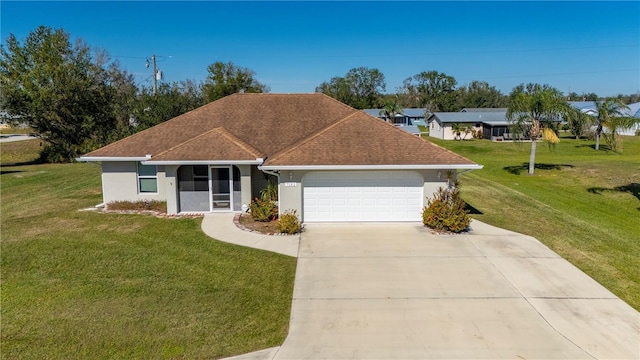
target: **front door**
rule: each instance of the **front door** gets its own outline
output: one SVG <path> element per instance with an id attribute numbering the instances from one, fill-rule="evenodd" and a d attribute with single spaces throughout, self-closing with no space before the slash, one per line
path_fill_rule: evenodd
<path id="1" fill-rule="evenodd" d="M 211 205 L 211 211 L 230 211 L 233 203 L 233 191 L 232 193 L 233 186 L 231 174 L 231 167 L 210 167 L 210 175 L 211 183 L 210 187 Z"/>

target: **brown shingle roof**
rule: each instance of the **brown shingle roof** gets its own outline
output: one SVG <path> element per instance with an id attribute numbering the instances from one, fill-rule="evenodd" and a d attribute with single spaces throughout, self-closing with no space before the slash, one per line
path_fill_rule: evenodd
<path id="1" fill-rule="evenodd" d="M 457 154 L 402 130 L 363 112 L 359 111 L 326 128 L 291 147 L 268 158 L 264 166 L 331 165 L 472 165 L 476 163 Z"/>
<path id="2" fill-rule="evenodd" d="M 157 155 L 153 156 L 153 161 L 184 161 L 189 160 L 204 161 L 208 160 L 212 161 L 237 160 L 255 160 L 266 156 L 230 133 L 225 129 L 220 127 L 209 131 L 161 153 Z"/>
<path id="3" fill-rule="evenodd" d="M 331 124 L 358 111 L 323 94 L 234 94 L 208 104 L 160 124 L 108 145 L 85 155 L 87 157 L 133 157 L 149 155 L 156 155 L 217 127 L 223 127 L 232 134 L 248 143 L 260 152 L 270 154 L 280 151 Z"/>
<path id="4" fill-rule="evenodd" d="M 219 161 L 254 160 L 267 157 L 266 166 L 327 165 L 475 165 L 472 161 L 337 101 L 323 94 L 235 94 L 216 101 L 96 150 L 83 156 L 87 158 L 143 157 L 152 154 L 151 161 Z"/>

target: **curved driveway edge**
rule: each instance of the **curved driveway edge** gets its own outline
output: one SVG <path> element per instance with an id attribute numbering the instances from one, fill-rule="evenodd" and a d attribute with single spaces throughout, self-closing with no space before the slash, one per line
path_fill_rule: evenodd
<path id="1" fill-rule="evenodd" d="M 217 240 L 238 245 L 265 250 L 293 257 L 297 257 L 300 237 L 299 235 L 268 235 L 260 234 L 240 229 L 234 224 L 233 220 L 236 214 L 234 213 L 206 213 L 202 221 L 201 228 L 205 234 Z"/>

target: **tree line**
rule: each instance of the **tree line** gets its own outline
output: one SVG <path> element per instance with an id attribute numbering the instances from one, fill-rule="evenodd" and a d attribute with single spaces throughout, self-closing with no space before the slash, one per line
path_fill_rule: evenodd
<path id="1" fill-rule="evenodd" d="M 41 26 L 29 33 L 21 43 L 12 33 L 0 48 L 0 110 L 4 111 L 5 120 L 28 124 L 34 133 L 44 141 L 45 145 L 41 153 L 41 160 L 51 162 L 73 161 L 77 156 L 167 120 L 228 95 L 240 92 L 254 93 L 269 92 L 269 87 L 257 81 L 252 70 L 227 62 L 215 62 L 207 67 L 207 78 L 200 82 L 189 80 L 160 84 L 156 91 L 136 83 L 133 75 L 122 69 L 118 61 L 112 61 L 106 51 L 93 51 L 81 40 L 72 41 L 70 35 L 63 30 Z M 375 68 L 357 67 L 318 85 L 315 90 L 321 92 L 357 109 L 382 108 L 386 114 L 395 114 L 403 108 L 425 108 L 429 111 L 458 111 L 464 108 L 507 108 L 510 98 L 486 82 L 474 81 L 459 87 L 454 77 L 435 71 L 425 71 L 407 78 L 395 93 L 387 93 L 384 73 Z M 598 100 L 597 94 L 581 94 L 569 93 L 569 100 Z M 620 101 L 626 103 L 640 101 L 639 94 L 617 96 Z"/>

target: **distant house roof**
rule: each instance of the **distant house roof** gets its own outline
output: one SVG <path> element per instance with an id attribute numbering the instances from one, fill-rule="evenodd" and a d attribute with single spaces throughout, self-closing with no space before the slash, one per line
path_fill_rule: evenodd
<path id="1" fill-rule="evenodd" d="M 426 109 L 424 108 L 406 108 L 402 110 L 404 114 L 410 117 L 420 118 L 424 118 L 425 116 Z"/>
<path id="2" fill-rule="evenodd" d="M 495 124 L 502 123 L 507 124 L 506 115 L 506 111 L 497 111 L 493 112 L 437 112 L 432 114 L 430 120 L 436 119 L 442 123 L 490 123 Z"/>
<path id="3" fill-rule="evenodd" d="M 629 112 L 632 116 L 640 118 L 640 102 L 635 102 L 637 103 L 634 103 L 627 105 L 629 108 L 630 109 Z"/>
<path id="4" fill-rule="evenodd" d="M 260 164 L 269 169 L 279 168 L 328 166 L 341 167 L 357 166 L 374 168 L 391 167 L 430 168 L 441 165 L 453 168 L 480 168 L 474 162 L 371 116 L 366 112 L 357 110 L 323 94 L 234 94 L 218 100 L 84 155 L 79 160 L 92 161 L 143 161 L 154 164 L 183 164 L 191 162 L 219 162 Z M 399 147 L 404 151 L 388 151 Z"/>
<path id="5" fill-rule="evenodd" d="M 507 110 L 507 108 L 464 108 L 460 111 L 463 112 L 506 112 Z"/>

